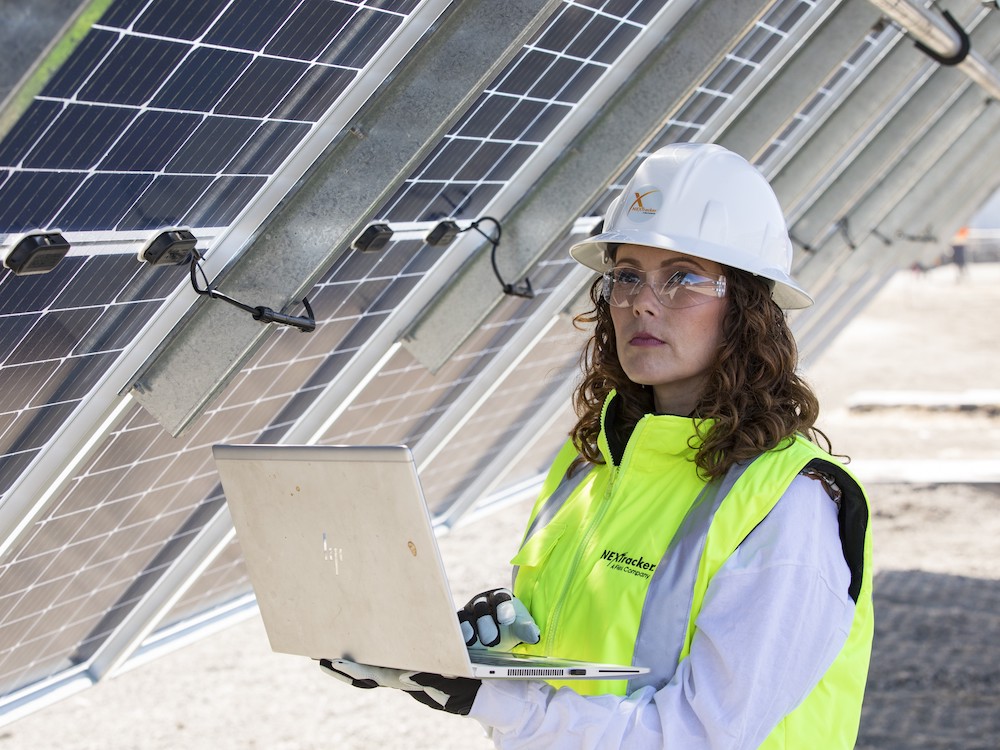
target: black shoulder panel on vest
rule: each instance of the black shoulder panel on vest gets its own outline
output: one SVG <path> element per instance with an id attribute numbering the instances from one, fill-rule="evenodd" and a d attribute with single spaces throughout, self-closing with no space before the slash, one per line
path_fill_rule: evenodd
<path id="1" fill-rule="evenodd" d="M 834 462 L 821 459 L 811 460 L 806 468 L 814 469 L 833 477 L 843 494 L 838 517 L 843 552 L 851 573 L 850 596 L 856 603 L 862 586 L 864 563 L 864 546 L 869 518 L 868 506 L 860 486 L 844 469 Z"/>

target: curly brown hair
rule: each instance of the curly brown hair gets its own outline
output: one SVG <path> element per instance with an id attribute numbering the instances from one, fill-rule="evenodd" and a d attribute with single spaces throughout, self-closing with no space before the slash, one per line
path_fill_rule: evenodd
<path id="1" fill-rule="evenodd" d="M 819 411 L 818 399 L 806 382 L 797 375 L 798 350 L 784 314 L 771 297 L 769 282 L 744 271 L 727 267 L 727 308 L 723 322 L 722 343 L 703 393 L 691 416 L 697 420 L 712 419 L 709 428 L 698 422 L 700 440 L 694 461 L 705 479 L 722 477 L 735 463 L 750 460 L 767 451 L 789 444 L 798 433 L 830 450 L 830 440 L 815 425 Z M 627 436 L 641 416 L 654 411 L 652 390 L 631 381 L 622 369 L 617 354 L 614 328 L 608 303 L 601 298 L 602 279 L 598 278 L 589 291 L 594 308 L 575 317 L 574 323 L 579 329 L 594 324 L 593 333 L 580 356 L 584 375 L 572 398 L 579 419 L 570 434 L 583 460 L 596 464 L 604 461 L 597 444 L 602 408 L 607 395 L 614 388 L 620 400 L 619 424 L 611 426 Z"/>

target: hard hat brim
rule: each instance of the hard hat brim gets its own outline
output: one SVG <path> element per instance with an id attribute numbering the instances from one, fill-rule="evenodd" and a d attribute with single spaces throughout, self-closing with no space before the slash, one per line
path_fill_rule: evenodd
<path id="1" fill-rule="evenodd" d="M 633 232 L 608 231 L 588 238 L 571 246 L 569 253 L 577 262 L 600 273 L 610 270 L 612 264 L 608 247 L 623 244 L 634 244 L 672 250 L 719 263 L 725 266 L 739 268 L 774 282 L 772 297 L 781 309 L 801 309 L 813 305 L 813 299 L 795 280 L 781 270 L 773 268 L 759 268 L 756 259 L 749 257 L 742 257 L 739 262 L 734 262 L 734 248 L 719 246 L 692 238 L 670 238 L 651 232 Z"/>

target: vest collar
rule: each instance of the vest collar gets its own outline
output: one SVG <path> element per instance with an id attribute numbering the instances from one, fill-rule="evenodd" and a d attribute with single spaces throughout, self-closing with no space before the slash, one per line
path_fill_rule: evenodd
<path id="1" fill-rule="evenodd" d="M 692 460 L 701 442 L 695 425 L 709 426 L 710 420 L 695 420 L 690 417 L 667 415 L 645 414 L 635 426 L 621 424 L 620 409 L 623 400 L 617 398 L 617 392 L 613 389 L 606 398 L 602 409 L 601 428 L 597 443 L 607 464 L 619 467 L 631 443 L 640 443 L 644 451 L 665 457 L 670 456 L 682 456 Z"/>

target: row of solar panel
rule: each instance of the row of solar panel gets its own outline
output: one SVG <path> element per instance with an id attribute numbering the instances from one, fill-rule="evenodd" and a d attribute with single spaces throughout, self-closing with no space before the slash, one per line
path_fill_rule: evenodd
<path id="1" fill-rule="evenodd" d="M 181 443 L 171 438 L 139 406 L 129 406 L 120 423 L 15 548 L 0 571 L 2 642 L 11 645 L 0 654 L 0 681 L 11 688 L 52 673 L 93 653 L 222 505 L 206 446 L 218 440 L 279 440 L 353 360 L 441 257 L 441 251 L 403 240 L 379 254 L 344 254 L 310 295 L 320 324 L 315 334 L 276 333 Z M 380 213 L 394 221 L 441 216 L 477 216 L 555 129 L 619 50 L 642 31 L 641 22 L 663 8 L 658 2 L 568 3 L 504 72 Z M 52 274 L 0 284 L 11 332 L 0 344 L 0 368 L 14 379 L 7 430 L 0 427 L 5 457 L 0 465 L 7 486 L 60 429 L 64 420 L 181 279 L 182 269 L 149 269 L 124 256 L 69 257 Z M 432 375 L 399 349 L 361 402 L 329 426 L 322 440 L 418 441 L 518 329 L 538 300 L 506 303 L 442 370 Z M 490 462 L 497 446 L 513 439 L 555 382 L 566 382 L 574 358 L 558 355 L 557 337 L 538 347 L 495 396 L 506 404 L 501 413 L 478 412 L 427 470 L 427 489 L 432 506 L 444 509 Z M 121 108 L 119 139 L 128 137 L 128 122 L 163 122 L 154 155 L 140 155 L 141 145 L 116 151 L 112 134 L 74 163 L 90 181 L 114 151 L 122 166 L 170 169 L 202 160 L 214 169 L 233 169 L 225 150 L 238 147 L 238 117 L 203 116 L 202 126 L 233 135 L 182 158 L 179 151 L 199 137 L 199 129 L 189 130 L 188 141 L 173 137 L 178 112 Z M 122 197 L 108 197 L 104 219 L 91 207 L 74 214 L 89 227 L 154 228 L 158 222 L 224 225 L 234 214 L 206 214 L 194 181 L 214 179 L 215 171 L 190 174 L 159 174 L 150 186 L 169 186 L 150 208 L 155 217 L 136 221 Z M 167 618 L 169 623 L 247 591 L 236 545 L 232 545 Z M 0 145 L 18 155 L 18 169 L 0 189 L 5 192 L 43 150 L 29 138 L 22 145 Z M 57 182 L 33 184 L 19 203 L 18 228 Z M 32 216 L 43 224 L 66 205 L 68 189 Z M 104 315 L 118 322 L 119 338 L 88 336 Z M 72 129 L 39 122 L 34 130 L 56 142 Z M 118 4 L 101 21 L 102 28 L 132 23 Z M 510 467 L 516 479 L 539 472 L 544 450 L 532 464 Z M 561 266 L 535 276 L 541 300 Z M 110 181 L 148 177 L 115 173 L 92 200 L 115 194 Z M 46 107 L 84 107 L 79 102 L 40 100 L 31 117 Z M 256 173 L 221 176 L 221 185 L 257 178 Z M 178 11 L 173 3 L 152 3 L 161 10 Z M 87 138 L 103 138 L 96 126 Z M 163 19 L 161 33 L 173 22 Z"/>

